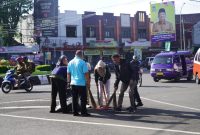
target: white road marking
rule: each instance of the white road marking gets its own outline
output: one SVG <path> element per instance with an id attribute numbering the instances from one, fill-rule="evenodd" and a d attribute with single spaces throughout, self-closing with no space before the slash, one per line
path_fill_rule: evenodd
<path id="1" fill-rule="evenodd" d="M 42 118 L 36 117 L 22 116 L 12 115 L 4 114 L 0 114 L 0 116 L 5 117 L 17 118 L 24 119 L 38 120 L 45 121 L 59 122 L 68 123 L 82 124 L 91 125 L 105 126 L 116 127 L 126 128 L 137 129 L 149 130 L 154 131 L 162 131 L 167 132 L 180 133 L 189 134 L 196 135 L 200 135 L 200 132 L 185 131 L 181 130 L 164 129 L 160 128 L 156 128 L 146 127 L 138 126 L 122 125 L 118 124 L 104 123 L 90 122 L 80 121 L 64 120 L 54 119 Z"/>
<path id="2" fill-rule="evenodd" d="M 168 105 L 182 108 L 187 109 L 198 111 L 200 111 L 200 109 L 191 107 L 184 106 L 171 103 L 169 103 L 157 100 L 147 98 L 143 97 L 141 97 L 142 99 L 147 100 L 149 101 L 158 103 Z M 1 102 L 0 105 L 3 104 L 17 103 L 30 102 L 36 102 L 47 101 L 47 102 L 51 100 L 48 99 L 34 99 L 30 100 L 23 100 L 15 101 L 5 102 Z M 128 96 L 128 94 L 126 95 L 125 93 L 125 96 Z M 13 108 L 11 107 L 9 108 L 7 109 L 9 109 Z M 14 107 L 13 107 L 14 109 L 16 108 Z M 5 106 L 4 108 L 6 109 Z M 94 96 L 96 96 L 95 94 Z M 0 108 L 2 108 L 1 106 Z"/>
<path id="3" fill-rule="evenodd" d="M 0 104 L 4 104 L 17 103 L 30 102 L 36 102 L 47 101 L 51 101 L 48 99 L 33 99 L 31 100 L 25 100 L 13 101 L 5 102 L 1 102 Z"/>
<path id="4" fill-rule="evenodd" d="M 37 109 L 50 108 L 50 106 L 12 106 L 10 107 L 0 107 L 0 110 L 9 109 Z"/>
<path id="5" fill-rule="evenodd" d="M 150 98 L 141 97 L 142 99 L 154 102 L 167 105 L 178 107 L 182 108 L 187 109 L 198 111 L 200 112 L 200 109 L 191 107 L 184 106 L 170 103 L 165 102 L 157 100 L 149 99 Z"/>

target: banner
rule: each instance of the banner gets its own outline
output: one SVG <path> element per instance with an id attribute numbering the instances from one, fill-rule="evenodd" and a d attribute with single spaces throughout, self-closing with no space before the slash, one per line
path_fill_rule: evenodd
<path id="1" fill-rule="evenodd" d="M 117 51 L 118 50 L 103 50 L 103 55 L 111 55 L 118 54 Z"/>
<path id="2" fill-rule="evenodd" d="M 91 40 L 89 43 L 89 46 L 92 47 L 117 47 L 118 45 L 116 41 L 110 40 L 101 40 L 97 41 L 99 40 L 95 41 Z"/>
<path id="3" fill-rule="evenodd" d="M 138 48 L 146 48 L 151 47 L 151 42 L 149 41 L 135 41 L 133 42 L 129 41 L 125 41 L 125 47 Z"/>
<path id="4" fill-rule="evenodd" d="M 51 52 L 45 52 L 45 59 L 47 60 L 51 60 Z"/>
<path id="5" fill-rule="evenodd" d="M 151 21 L 153 24 L 152 23 L 151 37 L 151 41 L 153 42 L 157 42 L 162 41 L 160 42 L 171 41 L 175 41 L 176 39 L 175 21 L 175 6 L 174 1 L 169 1 L 171 2 L 167 2 L 152 4 L 150 5 L 151 13 Z"/>
<path id="6" fill-rule="evenodd" d="M 30 53 L 39 52 L 39 46 L 37 45 L 33 45 L 25 46 L 27 45 L 23 46 L 16 46 L 4 47 L 0 47 L 0 53 Z"/>
<path id="7" fill-rule="evenodd" d="M 138 60 L 142 60 L 142 49 L 139 49 L 135 48 L 134 50 L 134 54 L 137 58 Z"/>

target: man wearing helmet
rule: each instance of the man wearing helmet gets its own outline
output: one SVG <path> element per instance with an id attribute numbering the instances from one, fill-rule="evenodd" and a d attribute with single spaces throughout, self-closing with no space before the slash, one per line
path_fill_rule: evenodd
<path id="1" fill-rule="evenodd" d="M 17 76 L 17 81 L 16 79 L 17 83 L 16 83 L 18 86 L 19 88 L 19 82 L 21 81 L 18 81 L 22 78 L 26 78 L 24 77 L 24 73 L 26 72 L 26 66 L 25 65 L 22 57 L 18 57 L 17 60 L 16 58 L 17 64 L 15 68 Z"/>

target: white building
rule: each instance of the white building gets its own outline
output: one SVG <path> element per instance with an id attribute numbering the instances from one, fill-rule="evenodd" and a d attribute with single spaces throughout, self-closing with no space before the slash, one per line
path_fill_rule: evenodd
<path id="1" fill-rule="evenodd" d="M 42 40 L 41 45 L 47 46 L 52 47 L 50 46 L 58 47 L 62 47 L 65 45 L 81 45 L 83 44 L 82 27 L 82 14 L 77 14 L 77 12 L 75 11 L 70 11 L 68 10 L 63 13 L 59 13 L 58 18 L 58 37 L 52 37 L 44 38 L 46 37 L 41 37 Z"/>

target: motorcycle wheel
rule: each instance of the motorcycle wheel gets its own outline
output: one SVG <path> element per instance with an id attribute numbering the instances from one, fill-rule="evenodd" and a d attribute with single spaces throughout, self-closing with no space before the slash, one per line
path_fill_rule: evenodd
<path id="1" fill-rule="evenodd" d="M 12 90 L 12 86 L 11 83 L 7 82 L 3 82 L 5 83 L 2 83 L 1 88 L 3 92 L 7 94 L 8 93 Z"/>
<path id="2" fill-rule="evenodd" d="M 27 92 L 31 92 L 33 88 L 33 84 L 29 81 L 27 81 L 25 85 L 25 88 L 24 88 Z"/>

